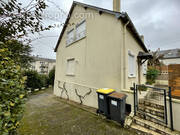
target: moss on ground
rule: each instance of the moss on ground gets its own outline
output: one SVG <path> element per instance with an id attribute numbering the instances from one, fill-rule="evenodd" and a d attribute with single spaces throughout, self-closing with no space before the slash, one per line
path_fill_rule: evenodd
<path id="1" fill-rule="evenodd" d="M 36 93 L 37 94 L 31 96 L 26 104 L 26 110 L 24 116 L 24 117 L 21 122 L 21 125 L 18 131 L 20 135 L 73 135 L 110 135 L 108 134 L 115 135 L 124 135 L 135 134 L 131 131 L 123 128 L 112 122 L 105 120 L 100 117 L 88 112 L 70 105 L 63 102 L 62 102 L 52 95 L 52 89 L 45 90 L 47 91 Z"/>

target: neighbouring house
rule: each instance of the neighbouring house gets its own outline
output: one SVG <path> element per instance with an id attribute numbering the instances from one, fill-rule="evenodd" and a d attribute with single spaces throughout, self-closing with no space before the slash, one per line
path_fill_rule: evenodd
<path id="1" fill-rule="evenodd" d="M 33 57 L 33 62 L 31 62 L 31 66 L 30 69 L 34 70 L 41 74 L 47 74 L 54 68 L 56 64 L 56 60 L 54 59 L 42 58 L 35 56 L 37 57 Z"/>
<path id="2" fill-rule="evenodd" d="M 161 71 L 160 72 L 160 73 L 156 81 L 156 84 L 158 85 L 173 86 L 168 84 L 172 82 L 171 80 L 174 78 L 170 78 L 168 77 L 172 75 L 169 74 L 169 71 L 172 71 L 169 69 L 169 65 L 172 68 L 174 73 L 176 74 L 175 70 L 174 69 L 180 64 L 180 49 L 176 48 L 178 49 L 161 50 L 159 48 L 158 53 L 158 55 L 162 56 L 160 58 L 160 62 L 164 64 L 165 65 L 162 65 L 156 68 Z M 178 70 L 178 69 L 176 70 L 177 72 Z"/>
<path id="3" fill-rule="evenodd" d="M 140 36 L 132 22 L 127 13 L 120 12 L 120 5 L 119 0 L 114 0 L 113 7 L 113 11 L 77 2 L 73 2 L 72 6 L 70 10 L 69 15 L 66 21 L 61 33 L 55 49 L 56 55 L 56 68 L 55 77 L 54 94 L 58 96 L 72 100 L 76 102 L 80 102 L 85 105 L 97 108 L 98 104 L 97 99 L 96 89 L 101 88 L 111 88 L 116 89 L 117 92 L 122 92 L 128 94 L 127 101 L 128 105 L 132 107 L 134 103 L 133 96 L 133 91 L 129 88 L 133 86 L 133 83 L 140 84 L 144 84 L 146 81 L 145 73 L 146 75 L 146 63 L 145 61 L 149 55 L 148 56 L 148 51 L 144 43 L 143 36 Z"/>
<path id="4" fill-rule="evenodd" d="M 163 64 L 167 65 L 174 64 L 180 64 L 180 49 L 176 48 L 178 49 L 175 49 L 163 50 L 159 51 L 160 56 L 161 55 L 163 55 L 162 59 L 160 60 L 164 63 Z"/>
<path id="5" fill-rule="evenodd" d="M 158 67 L 156 67 L 160 72 L 160 73 L 156 81 L 157 86 L 158 85 L 167 86 L 169 85 L 169 79 L 172 79 L 170 78 L 169 78 L 169 74 L 168 69 L 170 68 L 167 68 L 171 65 L 176 65 L 180 64 L 180 49 L 176 48 L 178 49 L 161 50 L 159 48 L 158 53 L 158 54 L 160 57 L 159 56 L 160 62 L 164 65 L 162 65 Z"/>

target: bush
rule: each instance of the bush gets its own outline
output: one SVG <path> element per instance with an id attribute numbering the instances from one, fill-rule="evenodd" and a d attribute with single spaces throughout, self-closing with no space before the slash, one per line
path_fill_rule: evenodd
<path id="1" fill-rule="evenodd" d="M 157 79 L 159 72 L 159 70 L 152 68 L 153 69 L 148 69 L 146 77 L 147 79 L 147 84 L 153 85 L 151 84 L 155 83 L 156 78 Z"/>
<path id="2" fill-rule="evenodd" d="M 144 85 L 140 85 L 139 87 L 138 85 L 138 90 L 141 91 L 147 91 L 147 87 Z"/>
<path id="3" fill-rule="evenodd" d="M 41 82 L 41 87 L 48 87 L 49 85 L 49 80 L 48 76 L 43 74 L 39 74 L 39 75 Z"/>
<path id="4" fill-rule="evenodd" d="M 27 78 L 26 83 L 26 89 L 29 88 L 33 89 L 31 90 L 37 89 L 41 89 L 43 87 L 47 87 L 48 85 L 48 76 L 46 75 L 40 74 L 39 75 L 37 71 L 32 70 L 28 70 L 24 72 L 24 76 L 28 77 Z"/>
<path id="5" fill-rule="evenodd" d="M 49 73 L 49 85 L 55 86 L 54 85 L 55 73 L 55 66 Z"/>
<path id="6" fill-rule="evenodd" d="M 25 77 L 21 74 L 21 70 L 20 66 L 14 64 L 16 63 L 10 58 L 12 57 L 11 52 L 6 48 L 2 48 L 3 44 L 1 42 L 0 47 L 0 135 L 13 135 L 17 134 L 15 130 L 19 127 L 19 123 L 23 115 L 24 106 L 26 94 L 24 87 Z"/>
<path id="7" fill-rule="evenodd" d="M 26 89 L 29 88 L 31 88 L 33 90 L 39 88 L 41 88 L 41 80 L 37 72 L 38 71 L 29 70 L 27 71 L 25 71 L 24 76 L 28 77 L 27 78 L 26 83 Z"/>

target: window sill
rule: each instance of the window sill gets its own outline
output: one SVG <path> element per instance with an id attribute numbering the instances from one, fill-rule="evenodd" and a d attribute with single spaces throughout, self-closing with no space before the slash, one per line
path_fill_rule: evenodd
<path id="1" fill-rule="evenodd" d="M 74 77 L 76 75 L 72 74 L 66 74 L 66 76 L 69 76 Z"/>
<path id="2" fill-rule="evenodd" d="M 77 40 L 75 40 L 71 43 L 70 44 L 66 44 L 66 47 L 68 47 L 77 42 L 87 37 L 85 36 Z"/>
<path id="3" fill-rule="evenodd" d="M 128 78 L 136 78 L 136 76 L 128 76 Z"/>

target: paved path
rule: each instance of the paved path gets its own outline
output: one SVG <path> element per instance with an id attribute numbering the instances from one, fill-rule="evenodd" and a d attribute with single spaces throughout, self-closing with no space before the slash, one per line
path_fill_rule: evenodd
<path id="1" fill-rule="evenodd" d="M 101 119 L 100 117 L 88 112 L 63 102 L 52 94 L 52 89 L 51 91 L 50 89 L 43 92 L 39 92 L 38 94 L 34 95 L 31 96 L 26 104 L 26 109 L 23 120 L 22 120 L 20 129 L 19 130 L 19 134 L 22 135 L 129 135 L 134 133 L 129 130 L 125 129 L 113 123 L 106 120 Z"/>

